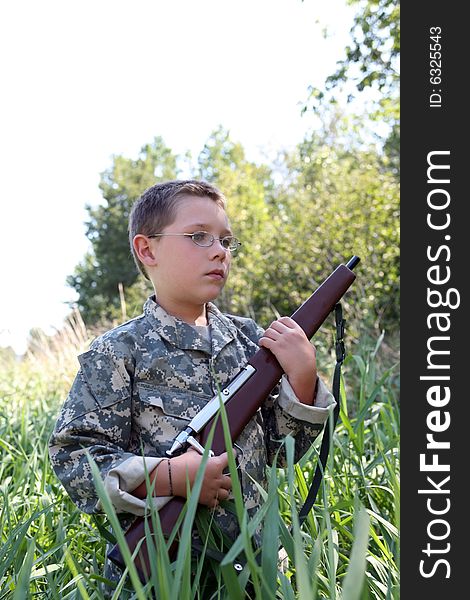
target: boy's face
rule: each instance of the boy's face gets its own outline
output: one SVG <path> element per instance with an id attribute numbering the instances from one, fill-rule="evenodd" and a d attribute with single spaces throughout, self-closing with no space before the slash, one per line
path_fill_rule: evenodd
<path id="1" fill-rule="evenodd" d="M 217 239 L 208 247 L 197 246 L 189 236 L 164 236 L 151 240 L 157 263 L 150 274 L 157 292 L 158 299 L 167 311 L 173 310 L 176 314 L 183 308 L 199 307 L 218 297 L 227 279 L 231 260 L 231 252 L 224 249 Z M 159 233 L 192 233 L 204 230 L 218 239 L 232 234 L 226 213 L 217 203 L 206 197 L 183 197 L 178 202 L 175 221 Z"/>

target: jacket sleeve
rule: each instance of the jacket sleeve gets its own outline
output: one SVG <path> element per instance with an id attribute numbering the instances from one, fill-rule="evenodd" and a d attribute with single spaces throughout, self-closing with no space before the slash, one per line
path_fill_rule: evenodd
<path id="1" fill-rule="evenodd" d="M 118 513 L 127 512 L 138 515 L 145 514 L 146 502 L 129 493 L 145 480 L 145 471 L 151 472 L 163 458 L 143 457 L 126 451 L 130 441 L 132 413 L 131 379 L 124 360 L 115 356 L 112 350 L 101 345 L 98 350 L 93 348 L 79 357 L 81 367 L 77 374 L 67 398 L 61 409 L 49 442 L 49 454 L 53 469 L 74 503 L 86 513 L 99 512 L 101 508 L 94 483 L 88 456 L 94 460 L 99 470 L 107 491 Z M 152 499 L 158 510 L 169 500 L 168 496 Z"/>
<path id="2" fill-rule="evenodd" d="M 266 449 L 269 465 L 274 460 L 276 452 L 281 448 L 277 461 L 277 466 L 285 466 L 285 454 L 282 445 L 284 438 L 288 435 L 294 436 L 295 442 L 295 461 L 299 460 L 304 455 L 321 432 L 326 421 L 336 405 L 334 397 L 320 377 L 319 377 L 314 405 L 307 405 L 300 402 L 292 388 L 286 375 L 283 375 L 279 383 L 263 403 L 261 410 L 264 428 Z M 243 325 L 244 333 L 256 344 L 265 331 L 250 319 L 245 319 Z"/>
<path id="3" fill-rule="evenodd" d="M 287 378 L 284 374 L 280 383 L 273 391 L 263 404 L 261 409 L 265 430 L 265 441 L 269 465 L 274 460 L 276 452 L 281 448 L 277 460 L 277 466 L 285 466 L 285 454 L 282 442 L 287 435 L 294 437 L 295 443 L 294 461 L 298 462 L 311 446 L 321 432 L 328 417 L 336 405 L 333 395 L 329 391 L 323 381 L 319 378 L 315 404 L 311 406 L 300 402 L 289 383 Z"/>

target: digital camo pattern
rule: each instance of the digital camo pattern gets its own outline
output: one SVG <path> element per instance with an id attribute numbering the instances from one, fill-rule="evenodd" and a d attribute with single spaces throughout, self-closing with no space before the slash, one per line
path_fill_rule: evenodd
<path id="1" fill-rule="evenodd" d="M 223 314 L 209 302 L 207 312 L 211 336 L 210 341 L 188 324 L 167 314 L 152 297 L 145 302 L 143 315 L 107 332 L 92 343 L 90 350 L 79 357 L 80 369 L 60 413 L 50 440 L 50 457 L 54 471 L 77 506 L 87 513 L 98 512 L 97 496 L 85 450 L 89 452 L 97 464 L 104 480 L 110 469 L 135 455 L 162 457 L 169 448 L 174 437 L 217 392 L 217 384 L 221 387 L 231 380 L 259 348 L 257 341 L 264 331 L 250 319 Z M 260 504 L 260 495 L 250 476 L 263 487 L 267 487 L 265 468 L 272 460 L 286 434 L 291 433 L 296 439 L 296 454 L 298 458 L 306 452 L 321 429 L 321 425 L 314 425 L 293 419 L 278 405 L 274 392 L 250 422 L 237 442 L 242 451 L 238 456 L 240 478 L 246 506 L 252 514 Z M 233 539 L 239 531 L 234 517 L 219 506 L 216 510 L 216 520 Z"/>

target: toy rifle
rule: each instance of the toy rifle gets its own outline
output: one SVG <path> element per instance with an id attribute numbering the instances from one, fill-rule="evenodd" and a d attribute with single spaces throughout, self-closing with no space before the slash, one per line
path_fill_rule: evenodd
<path id="1" fill-rule="evenodd" d="M 220 408 L 220 401 L 224 402 L 232 442 L 236 441 L 243 430 L 276 385 L 283 374 L 283 370 L 273 354 L 267 348 L 260 347 L 235 378 L 207 403 L 183 431 L 177 435 L 167 455 L 169 456 L 186 449 L 190 444 L 202 454 L 209 433 Z M 360 259 L 354 255 L 346 265 L 340 264 L 303 304 L 290 317 L 302 328 L 309 339 L 313 336 L 357 277 L 352 271 Z M 146 582 L 151 571 L 146 543 L 145 524 L 146 517 L 138 517 L 125 533 L 126 541 L 132 554 L 140 542 L 141 548 L 133 561 L 142 580 Z M 163 533 L 168 539 L 186 502 L 183 497 L 174 497 L 158 512 Z M 226 451 L 223 426 L 220 418 L 215 425 L 210 455 L 218 455 Z M 118 546 L 116 544 L 108 554 L 108 558 L 124 570 L 125 563 Z M 173 554 L 176 548 L 176 540 L 169 552 Z M 152 523 L 149 517 L 148 524 L 152 533 Z"/>

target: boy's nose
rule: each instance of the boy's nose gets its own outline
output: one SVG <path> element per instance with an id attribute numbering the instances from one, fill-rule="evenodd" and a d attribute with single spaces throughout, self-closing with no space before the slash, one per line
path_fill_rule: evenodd
<path id="1" fill-rule="evenodd" d="M 223 254 L 224 256 L 228 253 L 228 249 L 224 248 L 220 239 L 215 239 L 211 247 L 212 248 L 214 253 L 217 253 L 217 255 Z"/>

